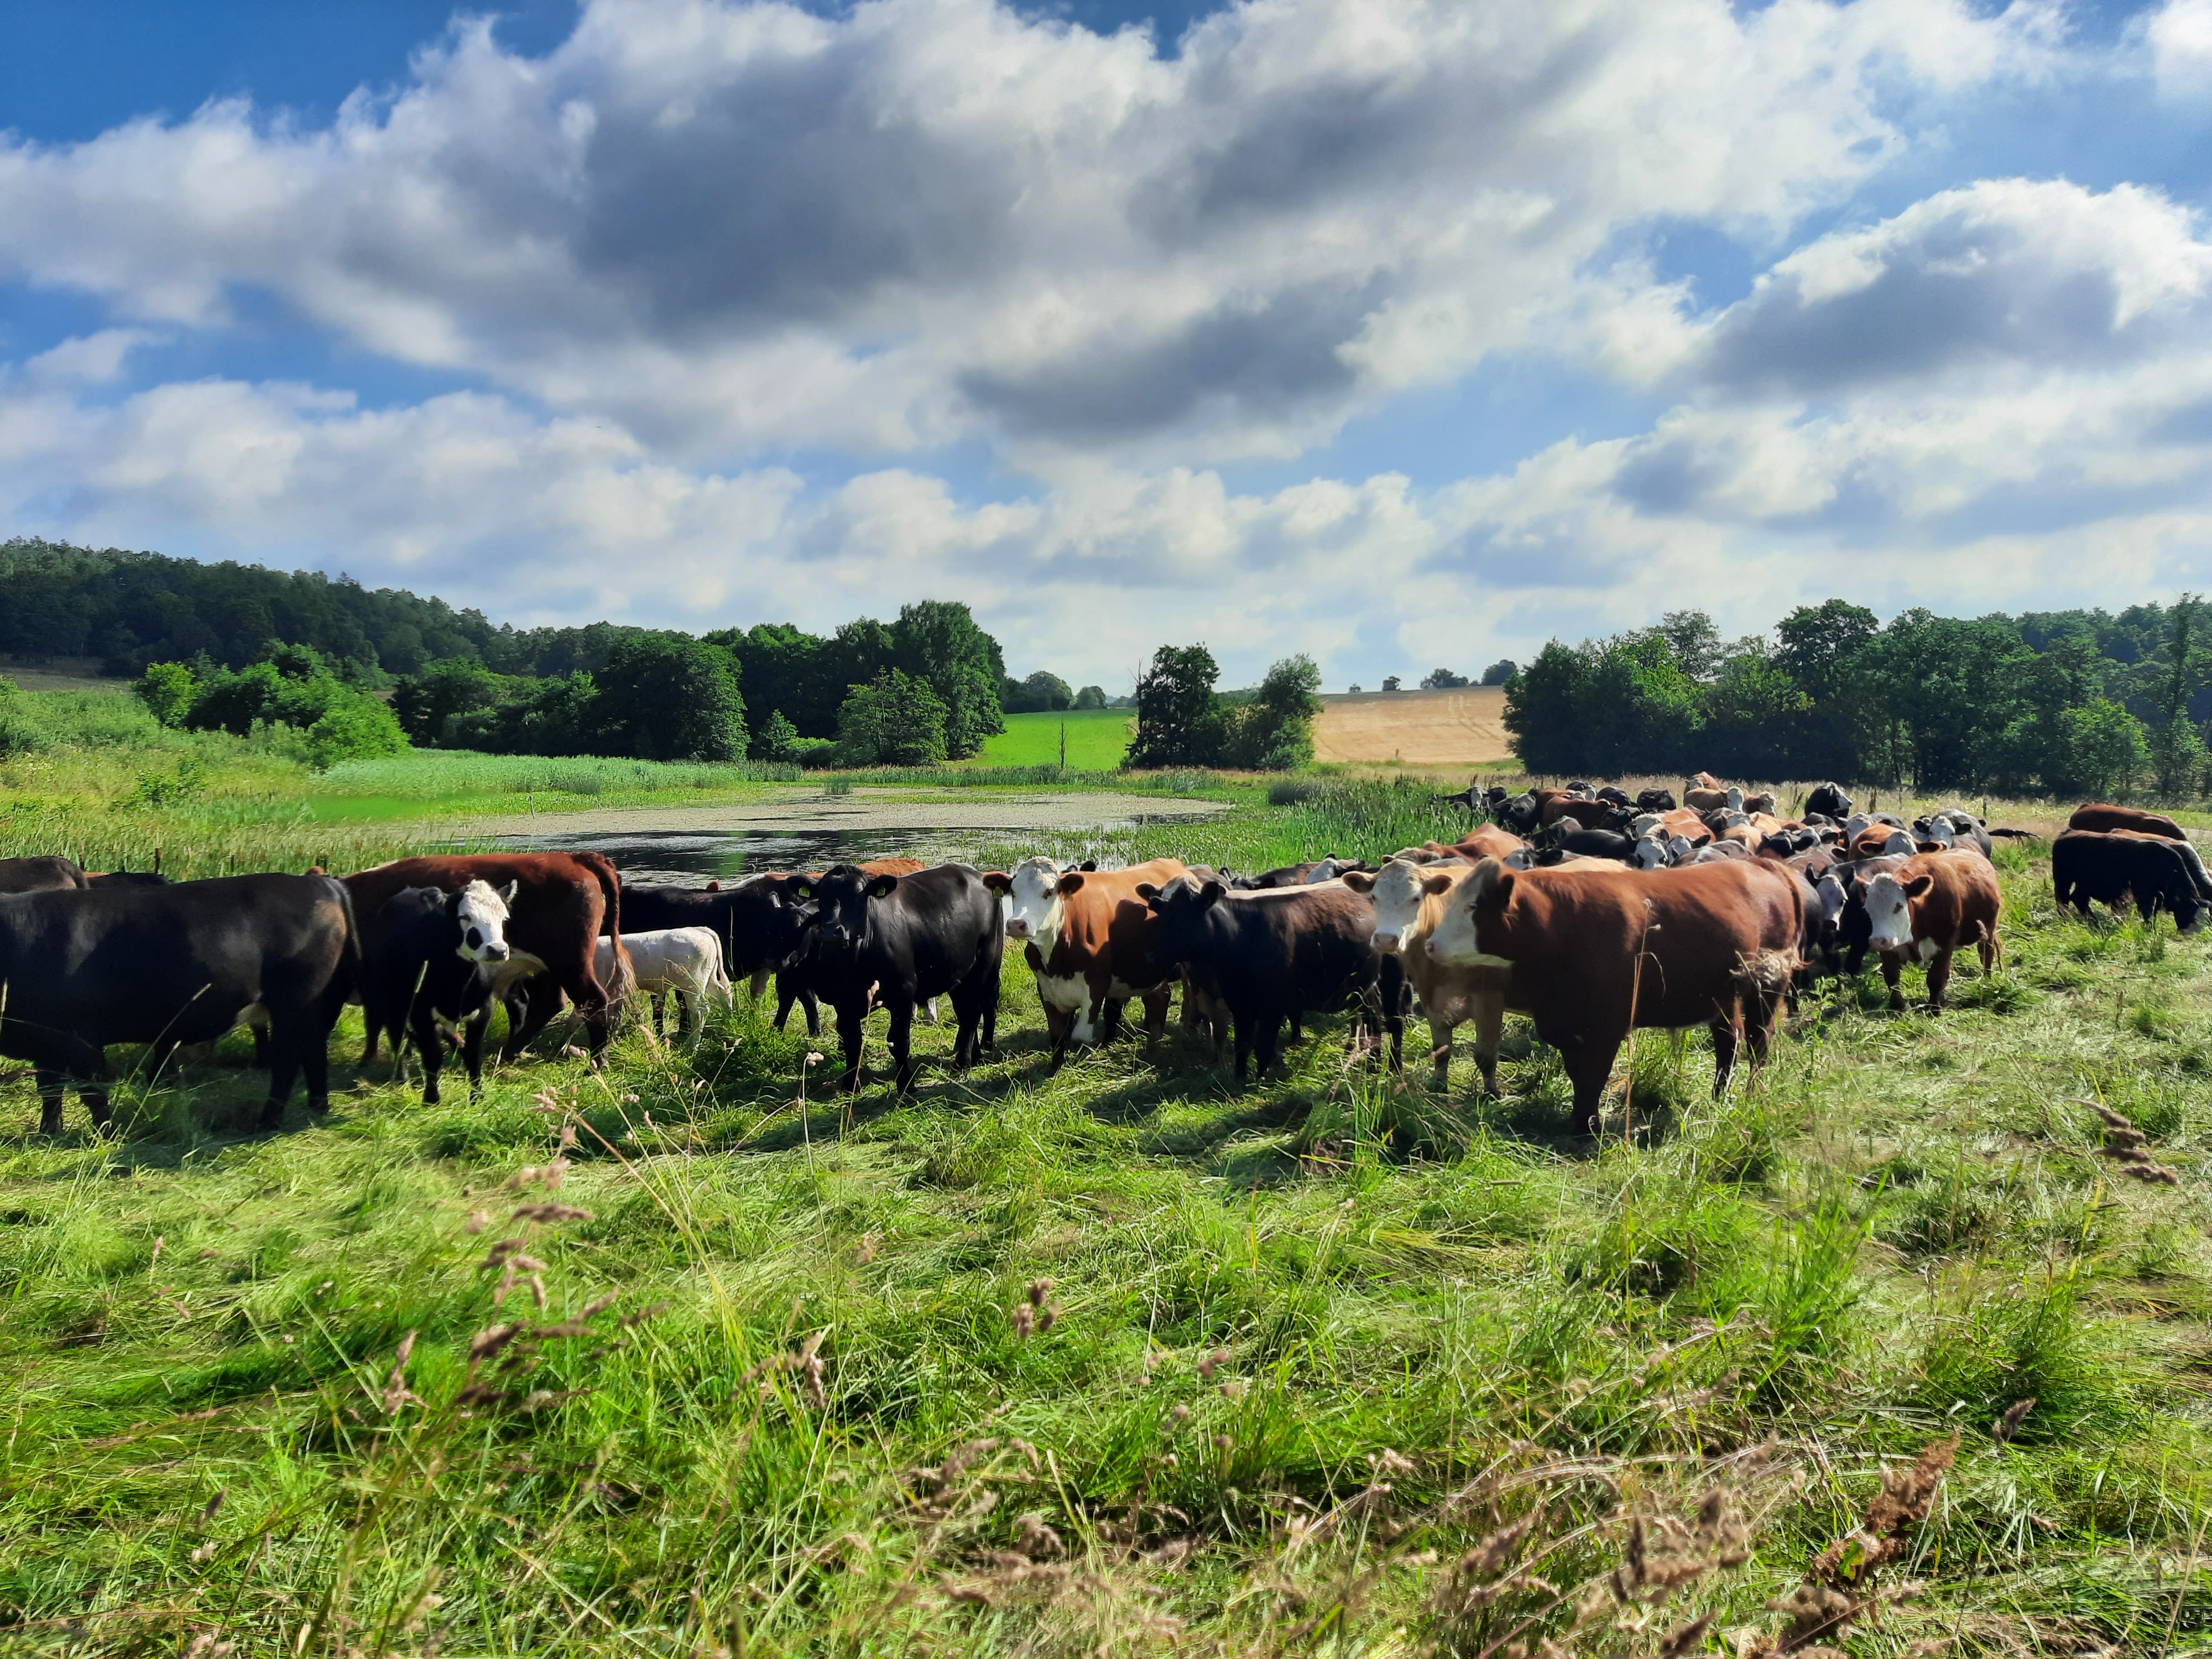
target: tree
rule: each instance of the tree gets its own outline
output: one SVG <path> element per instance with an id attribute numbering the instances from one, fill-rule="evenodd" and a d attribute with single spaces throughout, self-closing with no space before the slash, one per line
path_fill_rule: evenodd
<path id="1" fill-rule="evenodd" d="M 733 761 L 745 757 L 746 732 L 737 662 L 724 648 L 679 635 L 649 637 L 625 641 L 617 647 L 594 679 L 599 695 L 593 714 L 600 752 L 657 760 Z"/>
<path id="2" fill-rule="evenodd" d="M 839 715 L 838 740 L 845 759 L 853 764 L 918 766 L 939 763 L 948 758 L 947 708 L 928 682 L 895 668 L 884 668 L 872 683 L 851 686 Z"/>
<path id="3" fill-rule="evenodd" d="M 1311 763 L 1313 757 L 1312 720 L 1319 712 L 1320 670 L 1310 657 L 1299 653 L 1273 664 L 1253 699 L 1224 717 L 1225 732 L 1220 763 L 1255 770 L 1292 770 Z"/>
<path id="4" fill-rule="evenodd" d="M 1401 676 L 1390 675 L 1383 678 L 1381 688 L 1385 693 L 1395 693 L 1400 691 L 1401 688 Z"/>
<path id="5" fill-rule="evenodd" d="M 1222 745 L 1224 724 L 1213 689 L 1220 670 L 1203 643 L 1187 647 L 1161 646 L 1137 685 L 1138 732 L 1122 763 L 1134 769 L 1214 764 Z"/>
<path id="6" fill-rule="evenodd" d="M 1004 713 L 1057 712 L 1070 708 L 1075 702 L 1075 695 L 1064 680 L 1047 671 L 1037 671 L 1019 682 L 1008 678 L 1002 684 L 1001 707 Z"/>
<path id="7" fill-rule="evenodd" d="M 512 681 L 494 673 L 473 658 L 452 658 L 431 664 L 418 675 L 402 678 L 395 689 L 391 707 L 412 743 L 437 747 L 446 741 L 447 725 L 453 716 L 495 707 L 507 697 Z"/>
<path id="8" fill-rule="evenodd" d="M 150 664 L 131 689 L 161 725 L 173 727 L 181 725 L 200 691 L 200 682 L 190 665 L 177 662 Z"/>
<path id="9" fill-rule="evenodd" d="M 1467 686 L 1469 683 L 1466 677 L 1455 673 L 1446 668 L 1440 667 L 1432 671 L 1419 682 L 1420 690 L 1456 689 Z"/>
<path id="10" fill-rule="evenodd" d="M 752 744 L 752 755 L 755 759 L 779 763 L 788 763 L 797 760 L 800 738 L 796 727 L 778 710 L 774 710 L 755 732 Z"/>
<path id="11" fill-rule="evenodd" d="M 966 604 L 931 600 L 903 606 L 890 631 L 891 665 L 927 683 L 944 708 L 945 750 L 949 758 L 965 758 L 980 752 L 988 736 L 1005 731 L 999 691 L 1006 675 L 1003 657 L 997 641 L 975 623 Z M 1064 683 L 1054 681 L 1065 692 Z"/>
<path id="12" fill-rule="evenodd" d="M 2066 774 L 2050 781 L 2056 793 L 2082 793 L 2100 799 L 2128 793 L 2142 770 L 2146 755 L 2141 723 L 2117 702 L 2100 696 L 2082 706 L 2066 709 L 2061 719 L 2062 740 L 2059 750 Z"/>
<path id="13" fill-rule="evenodd" d="M 2190 701 L 2204 679 L 2208 643 L 2203 626 L 2203 602 L 2196 594 L 2184 593 L 2168 613 L 2167 671 L 2159 689 L 2158 721 L 2147 734 L 2148 751 L 2159 793 L 2171 797 L 2189 793 L 2207 758 L 2205 746 L 2189 714 Z"/>
<path id="14" fill-rule="evenodd" d="M 383 757 L 405 752 L 410 744 L 393 712 L 377 697 L 354 691 L 335 702 L 306 731 L 307 757 L 313 769 L 323 771 L 343 761 Z"/>
<path id="15" fill-rule="evenodd" d="M 1680 671 L 1694 681 L 1705 682 L 1717 677 L 1725 653 L 1720 635 L 1708 614 L 1698 610 L 1664 612 L 1656 631 L 1667 642 Z"/>
<path id="16" fill-rule="evenodd" d="M 1486 687 L 1507 685 L 1510 684 L 1519 673 L 1518 666 L 1512 659 L 1504 659 L 1492 664 L 1484 671 L 1479 684 Z"/>
<path id="17" fill-rule="evenodd" d="M 1083 687 L 1076 693 L 1073 704 L 1073 708 L 1085 710 L 1105 708 L 1108 705 L 1108 699 L 1101 686 L 1092 684 Z"/>

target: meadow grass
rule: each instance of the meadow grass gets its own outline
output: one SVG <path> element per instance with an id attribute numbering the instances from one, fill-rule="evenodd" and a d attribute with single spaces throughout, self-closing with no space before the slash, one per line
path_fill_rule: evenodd
<path id="1" fill-rule="evenodd" d="M 1066 764 L 1072 770 L 1109 771 L 1120 767 L 1133 732 L 1134 711 L 1127 708 L 1005 715 L 1006 731 L 988 738 L 976 763 L 987 766 L 1059 766 L 1063 725 L 1066 738 Z"/>
<path id="2" fill-rule="evenodd" d="M 379 1067 L 357 1079 L 349 1015 L 331 1116 L 250 1135 L 260 1086 L 238 1037 L 174 1088 L 120 1090 L 121 1139 L 32 1138 L 28 1086 L 0 1083 L 0 1308 L 9 1420 L 0 1449 L 0 1643 L 10 1652 L 319 1654 L 1497 1653 L 1543 1637 L 1575 1653 L 1729 1650 L 1816 1641 L 1804 1609 L 1849 1583 L 1856 1653 L 2197 1650 L 2212 1631 L 2212 1287 L 2205 1179 L 2212 1125 L 2212 945 L 2159 927 L 2057 915 L 2040 849 L 2006 846 L 2007 965 L 1954 981 L 1952 1012 L 1887 1014 L 1876 975 L 1808 1000 L 1766 1073 L 1714 1103 L 1707 1041 L 1642 1033 L 1631 1060 L 1632 1133 L 1577 1141 L 1559 1058 L 1510 1024 L 1499 1098 L 1477 1099 L 1467 1060 L 1441 1094 L 1346 1062 L 1343 1020 L 1327 1018 L 1266 1085 L 1242 1092 L 1178 1025 L 1155 1060 L 1131 1036 L 1050 1073 L 1029 969 L 1008 959 L 998 1052 L 965 1077 L 946 1069 L 952 1030 L 918 1027 L 922 1083 L 894 1100 L 872 1020 L 870 1085 L 849 1105 L 825 1095 L 835 1039 L 773 1031 L 744 998 L 688 1050 L 631 1026 L 596 1074 L 558 1044 L 429 1108 Z M 1451 822 L 1416 785 L 1329 787 L 1286 806 L 1244 800 L 1215 823 L 1132 825 L 1112 845 L 1257 867 L 1304 853 L 1375 856 Z M 2134 1123 L 2175 1184 L 2126 1178 L 2098 1104 Z"/>

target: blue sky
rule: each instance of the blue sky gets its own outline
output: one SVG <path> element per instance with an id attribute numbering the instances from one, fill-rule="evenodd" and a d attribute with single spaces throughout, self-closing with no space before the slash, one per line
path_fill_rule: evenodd
<path id="1" fill-rule="evenodd" d="M 1313 653 L 1330 685 L 1486 662 L 1698 605 L 1740 633 L 1823 597 L 1967 611 L 2131 601 L 2212 584 L 2212 0 L 2071 6 L 2058 0 L 1266 0 L 1227 6 L 892 0 L 806 8 L 710 0 L 522 0 L 489 13 L 415 3 L 77 3 L 0 8 L 0 531 L 349 572 L 532 622 L 620 618 L 696 628 L 785 619 L 817 627 L 925 596 L 967 599 L 1022 668 L 1124 685 L 1155 644 L 1203 638 L 1239 680 L 1291 650 Z"/>

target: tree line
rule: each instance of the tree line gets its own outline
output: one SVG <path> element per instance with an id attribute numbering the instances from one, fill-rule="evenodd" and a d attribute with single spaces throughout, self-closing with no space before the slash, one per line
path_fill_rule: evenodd
<path id="1" fill-rule="evenodd" d="M 1703 769 L 1750 780 L 1832 778 L 1925 791 L 2108 795 L 2145 787 L 2174 797 L 2212 792 L 2206 723 L 2212 719 L 2212 618 L 2197 596 L 2184 595 L 2176 604 L 1955 618 L 1912 608 L 1883 625 L 1869 610 L 1837 599 L 1793 610 L 1768 633 L 1726 641 L 1702 611 L 1668 612 L 1656 626 L 1570 646 L 1556 639 L 1508 682 L 1505 722 L 1523 765 L 1535 775 L 1606 776 Z"/>

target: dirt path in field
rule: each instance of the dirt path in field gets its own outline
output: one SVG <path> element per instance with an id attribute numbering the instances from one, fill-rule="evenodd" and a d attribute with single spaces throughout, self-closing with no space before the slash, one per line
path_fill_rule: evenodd
<path id="1" fill-rule="evenodd" d="M 507 817 L 470 826 L 473 833 L 494 836 L 599 836 L 760 830 L 793 832 L 816 831 L 1080 829 L 1111 821 L 1137 818 L 1197 818 L 1227 810 L 1228 802 L 1103 792 L 981 795 L 965 799 L 935 792 L 862 787 L 835 797 L 811 788 L 795 789 L 768 799 L 716 805 L 613 808 Z"/>
<path id="2" fill-rule="evenodd" d="M 1503 726 L 1504 692 L 1501 686 L 1437 691 L 1377 692 L 1326 697 L 1315 729 L 1316 760 L 1345 763 L 1382 763 L 1395 760 L 1415 765 L 1487 765 L 1511 757 L 1511 742 Z"/>

